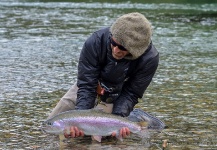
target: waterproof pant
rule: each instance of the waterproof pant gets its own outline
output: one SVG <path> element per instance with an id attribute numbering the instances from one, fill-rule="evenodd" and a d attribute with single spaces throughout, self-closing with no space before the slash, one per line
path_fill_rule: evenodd
<path id="1" fill-rule="evenodd" d="M 77 83 L 75 83 L 69 90 L 60 100 L 50 114 L 49 113 L 48 119 L 51 118 L 56 115 L 62 112 L 65 112 L 66 111 L 75 109 L 76 102 L 77 96 L 77 89 L 78 91 Z M 97 104 L 96 108 L 104 109 L 103 110 L 104 112 L 111 113 L 113 108 L 113 104 L 108 104 L 104 102 L 99 102 L 101 103 Z M 96 101 L 97 103 L 97 100 Z"/>

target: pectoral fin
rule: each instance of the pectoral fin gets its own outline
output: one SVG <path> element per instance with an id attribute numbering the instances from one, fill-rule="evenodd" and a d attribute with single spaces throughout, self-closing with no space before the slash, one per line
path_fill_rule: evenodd
<path id="1" fill-rule="evenodd" d="M 91 140 L 97 140 L 95 141 L 101 142 L 102 136 L 94 135 L 90 137 L 93 139 Z"/>

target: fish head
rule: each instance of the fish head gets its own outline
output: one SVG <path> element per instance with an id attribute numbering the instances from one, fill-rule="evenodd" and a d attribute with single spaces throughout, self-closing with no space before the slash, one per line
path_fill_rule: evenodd
<path id="1" fill-rule="evenodd" d="M 64 132 L 64 128 L 65 128 L 63 123 L 60 121 L 56 121 L 48 120 L 44 122 L 43 121 L 41 128 L 43 132 L 53 134 L 63 134 Z"/>

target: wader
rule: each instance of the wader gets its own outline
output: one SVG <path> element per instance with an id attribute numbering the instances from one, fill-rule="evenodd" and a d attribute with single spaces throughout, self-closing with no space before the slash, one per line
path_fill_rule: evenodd
<path id="1" fill-rule="evenodd" d="M 77 89 L 78 91 L 77 83 L 75 83 L 69 90 L 60 100 L 50 114 L 49 113 L 48 119 L 51 118 L 60 113 L 63 112 L 75 109 L 76 102 L 77 96 Z M 107 113 L 111 113 L 113 108 L 113 104 L 111 103 L 102 102 L 102 101 L 97 104 L 98 100 L 98 97 L 95 102 L 96 102 L 96 108 L 104 109 L 102 110 Z"/>

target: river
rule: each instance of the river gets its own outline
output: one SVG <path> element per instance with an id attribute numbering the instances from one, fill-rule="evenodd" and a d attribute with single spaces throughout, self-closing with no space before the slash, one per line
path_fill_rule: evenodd
<path id="1" fill-rule="evenodd" d="M 151 1 L 99 1 L 41 0 L 0 0 L 0 7 L 0 117 L 0 149 L 80 149 L 84 150 L 95 149 L 122 149 L 126 150 L 139 149 L 162 149 L 162 141 L 167 140 L 168 144 L 167 149 L 216 149 L 217 145 L 217 35 L 217 1 L 197 1 L 199 2 L 180 0 L 173 1 L 167 0 L 159 1 L 155 0 Z M 123 14 L 136 11 L 142 13 L 151 21 L 153 28 L 153 43 L 160 53 L 160 61 L 158 69 L 154 78 L 140 102 L 136 107 L 141 108 L 164 121 L 168 128 L 145 144 L 134 138 L 128 138 L 121 142 L 113 140 L 106 140 L 100 144 L 92 142 L 88 137 L 60 142 L 58 137 L 45 134 L 40 130 L 40 126 L 57 102 L 76 80 L 79 53 L 87 37 L 95 30 L 111 25 L 116 18 Z"/>

